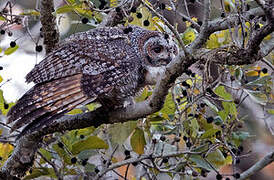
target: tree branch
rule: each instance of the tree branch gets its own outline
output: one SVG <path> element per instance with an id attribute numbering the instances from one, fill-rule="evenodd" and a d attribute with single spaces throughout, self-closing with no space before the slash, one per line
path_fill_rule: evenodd
<path id="1" fill-rule="evenodd" d="M 260 160 L 255 164 L 247 170 L 245 172 L 241 173 L 239 180 L 243 180 L 248 178 L 249 177 L 262 169 L 273 162 L 274 162 L 274 152 L 270 152 L 272 153 L 267 154 L 265 157 Z"/>
<path id="2" fill-rule="evenodd" d="M 47 54 L 53 50 L 56 45 L 59 41 L 59 31 L 57 30 L 56 21 L 56 17 L 51 13 L 54 12 L 54 4 L 53 0 L 41 0 L 41 8 L 40 12 L 41 16 L 40 20 L 42 25 L 42 31 L 44 39 L 44 43 L 46 51 Z"/>

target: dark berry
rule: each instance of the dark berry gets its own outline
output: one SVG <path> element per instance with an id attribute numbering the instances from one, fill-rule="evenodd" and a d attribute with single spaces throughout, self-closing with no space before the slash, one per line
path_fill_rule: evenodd
<path id="1" fill-rule="evenodd" d="M 8 36 L 12 36 L 13 34 L 10 30 L 8 33 Z"/>
<path id="2" fill-rule="evenodd" d="M 124 160 L 130 159 L 132 157 L 129 155 L 127 156 L 126 156 Z"/>
<path id="3" fill-rule="evenodd" d="M 185 136 L 183 136 L 183 140 L 186 141 L 189 139 Z"/>
<path id="4" fill-rule="evenodd" d="M 4 109 L 8 109 L 9 107 L 9 105 L 5 103 L 4 104 Z"/>
<path id="5" fill-rule="evenodd" d="M 251 20 L 255 18 L 255 17 L 252 13 L 249 17 L 250 20 L 251 18 Z"/>
<path id="6" fill-rule="evenodd" d="M 214 118 L 210 116 L 211 117 L 209 117 L 205 120 L 207 120 L 207 123 L 212 123 L 214 119 Z"/>
<path id="7" fill-rule="evenodd" d="M 192 71 L 190 70 L 186 70 L 185 72 L 188 76 L 192 75 Z"/>
<path id="8" fill-rule="evenodd" d="M 125 156 L 130 156 L 130 151 L 129 150 L 125 150 L 124 152 Z"/>
<path id="9" fill-rule="evenodd" d="M 247 11 L 250 10 L 250 5 L 248 4 L 247 3 L 246 8 Z"/>
<path id="10" fill-rule="evenodd" d="M 128 32 L 132 32 L 133 28 L 132 30 L 132 27 L 128 27 L 124 30 L 126 31 L 125 34 L 130 33 Z M 127 32 L 128 33 L 126 33 L 126 32 Z"/>
<path id="11" fill-rule="evenodd" d="M 152 143 L 155 144 L 157 143 L 157 139 L 152 139 Z"/>
<path id="12" fill-rule="evenodd" d="M 201 108 L 203 108 L 207 105 L 204 103 L 202 103 L 200 104 Z"/>
<path id="13" fill-rule="evenodd" d="M 95 172 L 97 175 L 100 171 L 98 168 L 95 168 Z"/>
<path id="14" fill-rule="evenodd" d="M 195 3 L 195 0 L 191 0 L 188 2 Z"/>
<path id="15" fill-rule="evenodd" d="M 35 48 L 36 52 L 41 52 L 43 50 L 43 46 L 41 45 L 37 45 Z"/>
<path id="16" fill-rule="evenodd" d="M 161 141 L 165 141 L 166 139 L 166 138 L 163 134 L 160 138 Z"/>
<path id="17" fill-rule="evenodd" d="M 194 78 L 196 74 L 194 73 L 192 73 L 191 76 L 192 77 Z"/>
<path id="18" fill-rule="evenodd" d="M 225 152 L 223 152 L 223 156 L 226 158 L 228 154 Z"/>
<path id="19" fill-rule="evenodd" d="M 193 177 L 197 177 L 199 175 L 198 172 L 194 171 L 192 171 L 192 175 Z"/>
<path id="20" fill-rule="evenodd" d="M 192 143 L 188 141 L 186 144 L 186 145 L 189 149 L 192 145 Z"/>
<path id="21" fill-rule="evenodd" d="M 59 142 L 57 143 L 58 147 L 63 148 L 64 146 L 65 145 L 61 142 Z"/>
<path id="22" fill-rule="evenodd" d="M 137 13 L 136 17 L 140 19 L 142 18 L 142 14 L 141 13 Z"/>
<path id="23" fill-rule="evenodd" d="M 0 161 L 3 159 L 0 155 Z"/>
<path id="24" fill-rule="evenodd" d="M 185 21 L 183 22 L 187 21 L 187 19 L 183 17 L 182 20 L 183 21 Z"/>
<path id="25" fill-rule="evenodd" d="M 197 22 L 201 27 L 203 23 L 202 22 L 202 21 L 199 21 Z"/>
<path id="26" fill-rule="evenodd" d="M 159 6 L 160 9 L 163 10 L 166 8 L 166 5 L 163 3 L 162 2 Z"/>
<path id="27" fill-rule="evenodd" d="M 236 162 L 235 160 L 236 164 L 238 164 L 240 163 L 240 159 L 238 158 L 236 158 Z"/>
<path id="28" fill-rule="evenodd" d="M 237 151 L 235 148 L 232 148 L 231 150 L 235 155 Z"/>
<path id="29" fill-rule="evenodd" d="M 83 24 L 87 24 L 89 20 L 87 20 L 89 19 L 85 17 L 81 19 L 81 20 Z"/>
<path id="30" fill-rule="evenodd" d="M 168 163 L 168 158 L 163 158 L 162 162 L 164 163 Z"/>
<path id="31" fill-rule="evenodd" d="M 130 12 L 135 13 L 136 13 L 137 8 L 136 7 L 132 7 L 130 11 Z"/>
<path id="32" fill-rule="evenodd" d="M 230 180 L 230 178 L 228 177 L 224 180 Z"/>
<path id="33" fill-rule="evenodd" d="M 84 166 L 88 164 L 87 163 L 88 159 L 83 159 L 85 160 L 82 160 L 81 164 Z"/>
<path id="34" fill-rule="evenodd" d="M 31 170 L 30 168 L 29 173 L 32 174 L 32 169 Z"/>
<path id="35" fill-rule="evenodd" d="M 193 28 L 194 28 L 194 24 L 191 24 L 190 27 Z"/>
<path id="36" fill-rule="evenodd" d="M 268 71 L 266 68 L 263 68 L 262 71 L 265 75 Z"/>
<path id="37" fill-rule="evenodd" d="M 207 177 L 208 172 L 204 169 L 202 169 L 201 172 L 201 176 L 203 177 Z"/>
<path id="38" fill-rule="evenodd" d="M 169 35 L 165 33 L 164 36 L 165 39 L 168 39 L 169 37 Z"/>
<path id="39" fill-rule="evenodd" d="M 217 180 L 222 180 L 222 175 L 221 174 L 217 174 L 216 177 Z"/>
<path id="40" fill-rule="evenodd" d="M 4 67 L 0 66 L 0 70 L 3 70 L 3 68 Z"/>
<path id="41" fill-rule="evenodd" d="M 107 160 L 104 159 L 102 162 L 104 164 L 106 164 Z"/>
<path id="42" fill-rule="evenodd" d="M 266 16 L 262 16 L 262 21 L 266 21 Z"/>
<path id="43" fill-rule="evenodd" d="M 144 20 L 143 25 L 145 26 L 149 26 L 150 24 L 149 20 Z"/>
<path id="44" fill-rule="evenodd" d="M 0 32 L 2 36 L 3 35 L 5 34 L 5 30 L 2 29 Z"/>
<path id="45" fill-rule="evenodd" d="M 223 18 L 225 17 L 225 13 L 223 11 L 221 14 L 222 19 Z"/>
<path id="46" fill-rule="evenodd" d="M 254 26 L 255 30 L 256 30 L 260 28 L 260 25 L 259 24 L 255 24 L 255 28 Z"/>
<path id="47" fill-rule="evenodd" d="M 138 162 L 133 162 L 132 164 L 133 166 L 137 166 L 138 164 Z"/>
<path id="48" fill-rule="evenodd" d="M 243 152 L 244 149 L 243 146 L 239 146 L 238 149 L 240 152 Z"/>
<path id="49" fill-rule="evenodd" d="M 121 8 L 120 7 L 116 7 L 115 10 L 117 13 L 121 12 Z"/>
<path id="50" fill-rule="evenodd" d="M 12 48 L 16 46 L 16 42 L 15 41 L 11 41 L 10 43 L 10 47 L 12 47 Z"/>
<path id="51" fill-rule="evenodd" d="M 182 86 L 187 86 L 189 84 L 185 81 L 183 81 L 182 84 Z"/>
<path id="52" fill-rule="evenodd" d="M 74 164 L 77 162 L 77 158 L 76 157 L 72 157 L 74 158 L 71 158 L 71 163 Z"/>
<path id="53" fill-rule="evenodd" d="M 211 88 L 206 88 L 206 92 L 210 93 L 208 94 L 213 94 L 213 92 Z"/>
<path id="54" fill-rule="evenodd" d="M 180 103 L 181 99 L 180 98 L 176 98 L 177 103 Z"/>
<path id="55" fill-rule="evenodd" d="M 195 114 L 194 117 L 197 118 L 200 116 L 197 114 Z"/>
<path id="56" fill-rule="evenodd" d="M 80 139 L 84 139 L 85 137 L 85 136 L 81 134 L 80 137 Z"/>
<path id="57" fill-rule="evenodd" d="M 185 90 L 183 90 L 182 94 L 184 95 L 182 96 L 187 96 L 187 91 Z"/>
<path id="58" fill-rule="evenodd" d="M 240 174 L 239 173 L 235 173 L 234 175 L 233 173 L 233 178 L 234 176 L 237 180 L 238 179 L 240 178 Z"/>

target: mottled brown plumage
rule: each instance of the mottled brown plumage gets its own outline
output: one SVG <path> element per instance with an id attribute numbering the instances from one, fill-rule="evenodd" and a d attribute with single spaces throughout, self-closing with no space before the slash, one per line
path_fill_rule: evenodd
<path id="1" fill-rule="evenodd" d="M 55 48 L 45 59 L 35 66 L 31 72 L 26 75 L 26 82 L 34 82 L 36 85 L 27 92 L 8 113 L 8 123 L 12 123 L 12 130 L 25 126 L 23 134 L 33 131 L 47 125 L 79 105 L 86 104 L 95 101 L 99 102 L 107 108 L 113 108 L 121 106 L 127 98 L 134 96 L 142 87 L 155 81 L 150 80 L 151 76 L 151 70 L 156 71 L 166 64 L 170 62 L 178 53 L 178 48 L 171 38 L 155 31 L 150 31 L 134 26 L 119 28 L 99 28 L 88 31 L 75 34 L 66 39 Z"/>

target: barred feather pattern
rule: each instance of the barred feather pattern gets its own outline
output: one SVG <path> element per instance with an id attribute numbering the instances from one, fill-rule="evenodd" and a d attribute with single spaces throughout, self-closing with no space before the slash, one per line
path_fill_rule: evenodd
<path id="1" fill-rule="evenodd" d="M 56 119 L 78 106 L 82 105 L 95 101 L 99 102 L 109 108 L 113 108 L 120 107 L 126 99 L 134 95 L 147 84 L 146 76 L 151 67 L 160 67 L 164 66 L 172 60 L 178 53 L 178 48 L 171 38 L 164 35 L 158 32 L 146 30 L 142 28 L 134 26 L 129 27 L 101 28 L 75 34 L 66 39 L 56 47 L 54 51 L 48 54 L 46 58 L 36 65 L 31 72 L 26 75 L 26 82 L 34 82 L 36 85 L 27 92 L 11 109 L 8 114 L 8 123 L 12 123 L 12 131 L 24 127 L 21 135 L 34 131 L 51 123 Z M 126 33 L 125 28 L 131 29 Z"/>

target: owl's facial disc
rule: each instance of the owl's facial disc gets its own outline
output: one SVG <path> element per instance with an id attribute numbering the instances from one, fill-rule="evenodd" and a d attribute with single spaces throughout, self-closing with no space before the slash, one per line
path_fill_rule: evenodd
<path id="1" fill-rule="evenodd" d="M 172 40 L 164 38 L 163 36 L 156 36 L 158 37 L 153 37 L 148 40 L 145 44 L 144 48 L 146 56 L 146 60 L 149 65 L 152 66 L 156 67 L 159 66 L 165 66 L 169 63 L 170 63 L 173 58 L 177 55 L 177 47 L 175 47 L 175 43 L 170 43 Z"/>

